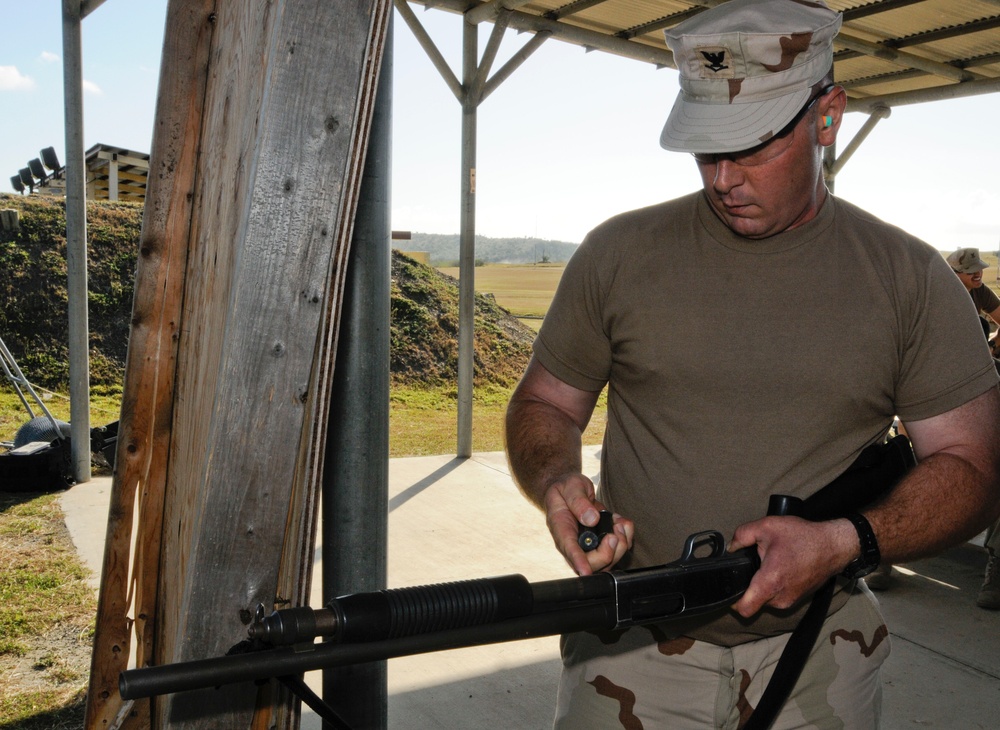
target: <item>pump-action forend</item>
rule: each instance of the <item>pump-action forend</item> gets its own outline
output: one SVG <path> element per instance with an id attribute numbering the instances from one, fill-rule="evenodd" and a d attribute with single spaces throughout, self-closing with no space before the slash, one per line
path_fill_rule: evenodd
<path id="1" fill-rule="evenodd" d="M 346 595 L 332 600 L 324 609 L 290 608 L 264 615 L 262 606 L 249 630 L 249 641 L 241 642 L 228 656 L 124 671 L 120 676 L 119 687 L 124 700 L 247 681 L 292 675 L 315 669 L 380 660 L 398 656 L 586 630 L 611 630 L 703 613 L 733 604 L 744 592 L 760 563 L 755 547 L 727 554 L 723 535 L 713 530 L 688 536 L 680 559 L 662 566 L 605 572 L 581 577 L 530 583 L 521 574 Z"/>

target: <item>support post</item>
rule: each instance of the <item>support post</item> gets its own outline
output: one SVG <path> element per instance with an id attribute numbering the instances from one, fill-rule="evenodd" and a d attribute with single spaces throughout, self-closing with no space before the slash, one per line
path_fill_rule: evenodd
<path id="1" fill-rule="evenodd" d="M 478 47 L 478 27 L 472 23 L 463 22 L 463 79 L 462 120 L 460 249 L 458 365 L 457 382 L 458 397 L 457 408 L 458 433 L 457 442 L 457 458 L 469 458 L 472 453 L 472 407 L 473 395 L 475 236 L 475 192 L 477 128 L 477 101 L 471 92 L 477 75 Z"/>
<path id="2" fill-rule="evenodd" d="M 387 580 L 390 257 L 392 42 L 392 18 L 390 14 L 347 271 L 330 411 L 322 492 L 322 567 L 324 603 L 348 592 L 384 590 Z M 323 698 L 353 728 L 360 730 L 384 730 L 387 726 L 387 662 L 381 661 L 323 670 Z"/>
<path id="3" fill-rule="evenodd" d="M 862 143 L 882 119 L 888 118 L 891 114 L 891 108 L 886 106 L 879 106 L 872 109 L 863 126 L 851 140 L 837 159 L 829 167 L 828 178 L 832 181 Z"/>
<path id="4" fill-rule="evenodd" d="M 119 201 L 119 165 L 116 153 L 108 162 L 108 201 Z"/>
<path id="5" fill-rule="evenodd" d="M 81 0 L 63 0 L 63 29 L 64 104 L 66 161 L 66 245 L 68 308 L 68 339 L 70 386 L 71 460 L 72 476 L 77 483 L 90 481 L 89 344 L 85 167 L 83 133 Z"/>

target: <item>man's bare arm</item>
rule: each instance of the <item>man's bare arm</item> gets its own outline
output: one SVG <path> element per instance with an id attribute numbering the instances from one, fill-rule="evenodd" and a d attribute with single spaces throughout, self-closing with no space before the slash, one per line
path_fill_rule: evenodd
<path id="1" fill-rule="evenodd" d="M 632 522 L 615 516 L 615 534 L 609 535 L 596 550 L 585 554 L 577 543 L 578 524 L 596 525 L 603 505 L 596 500 L 594 485 L 582 472 L 581 454 L 583 433 L 593 412 L 599 393 L 577 389 L 558 379 L 533 358 L 511 399 L 506 416 L 506 452 L 512 474 L 518 487 L 526 497 L 545 512 L 548 526 L 557 547 L 578 574 L 583 575 L 609 567 L 619 560 L 631 545 Z"/>
<path id="2" fill-rule="evenodd" d="M 914 446 L 918 465 L 884 502 L 865 512 L 879 541 L 883 558 L 889 562 L 901 562 L 927 556 L 975 535 L 995 520 L 1000 508 L 1000 391 L 993 388 L 960 407 L 936 417 L 907 423 L 907 432 Z"/>
<path id="3" fill-rule="evenodd" d="M 987 312 L 987 315 L 992 319 L 995 324 L 1000 325 L 1000 307 L 998 307 L 991 312 Z"/>
<path id="4" fill-rule="evenodd" d="M 906 423 L 919 463 L 882 503 L 864 511 L 878 540 L 884 562 L 901 562 L 927 556 L 972 537 L 992 522 L 1000 511 L 1000 451 L 996 446 L 1000 437 L 1000 390 L 995 388 L 944 415 Z M 861 552 L 856 531 L 846 519 L 812 523 L 794 518 L 769 517 L 737 527 L 730 550 L 756 544 L 763 563 L 747 592 L 734 607 L 744 616 L 752 616 L 765 605 L 786 609 L 817 589 L 826 579 L 841 572 Z"/>
<path id="5" fill-rule="evenodd" d="M 532 358 L 525 373 L 512 396 L 506 415 L 506 445 L 507 457 L 517 485 L 527 498 L 540 507 L 544 507 L 544 493 L 550 484 L 566 474 L 581 472 L 582 434 L 588 424 L 599 394 L 574 388 L 555 377 L 536 360 Z"/>

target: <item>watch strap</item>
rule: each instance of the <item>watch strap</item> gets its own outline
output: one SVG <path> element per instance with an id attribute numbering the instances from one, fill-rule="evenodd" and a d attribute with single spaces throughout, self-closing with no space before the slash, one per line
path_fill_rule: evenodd
<path id="1" fill-rule="evenodd" d="M 860 556 L 850 562 L 842 574 L 847 578 L 854 579 L 868 575 L 877 568 L 881 560 L 881 556 L 877 540 L 869 522 L 862 514 L 851 512 L 843 516 L 853 524 L 858 535 L 861 551 Z"/>

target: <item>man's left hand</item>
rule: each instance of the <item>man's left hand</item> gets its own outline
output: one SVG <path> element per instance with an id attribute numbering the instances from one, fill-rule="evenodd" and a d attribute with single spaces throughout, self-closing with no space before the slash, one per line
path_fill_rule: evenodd
<path id="1" fill-rule="evenodd" d="M 735 531 L 728 550 L 733 551 L 756 545 L 761 559 L 761 565 L 743 596 L 733 607 L 743 617 L 750 618 L 766 606 L 786 610 L 813 593 L 831 577 L 844 570 L 848 564 L 860 551 L 857 533 L 849 521 L 845 519 L 822 522 L 810 522 L 797 517 L 781 516 L 770 516 L 739 526 Z"/>

